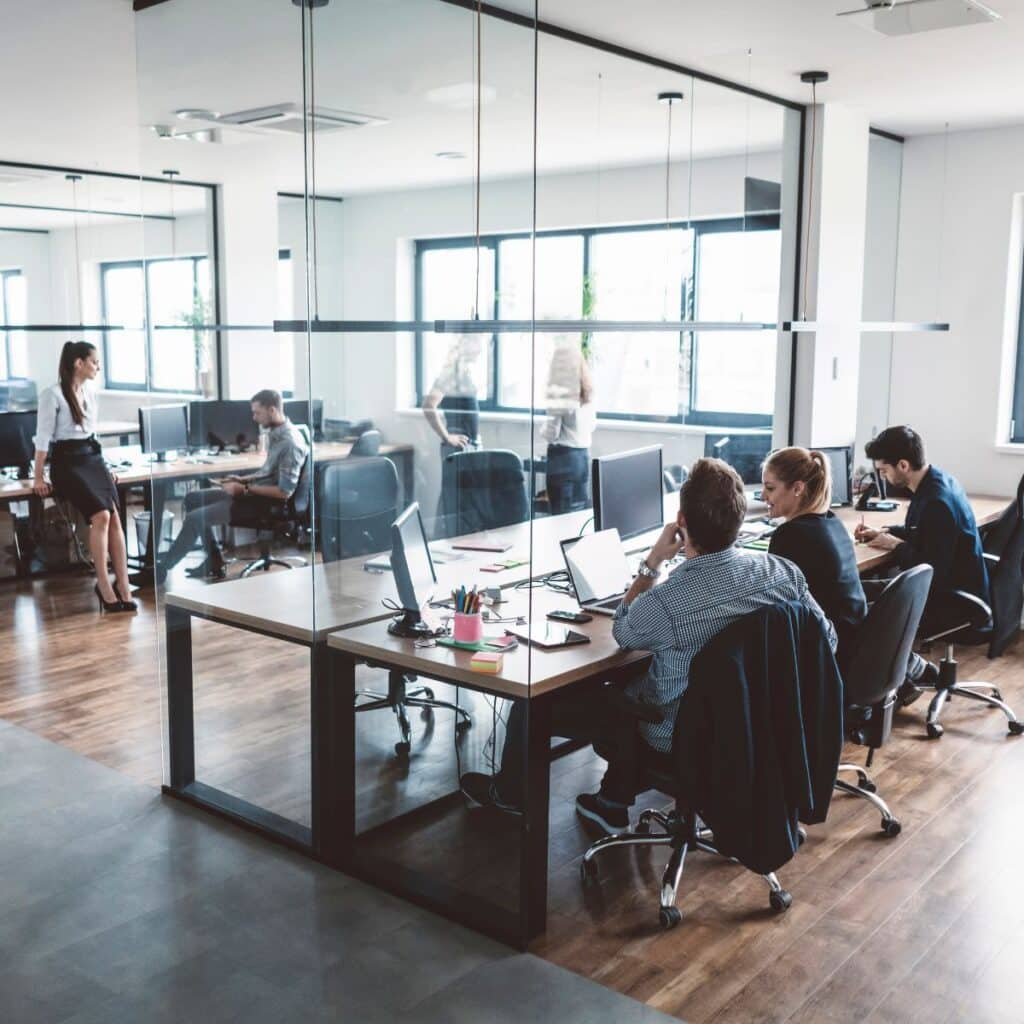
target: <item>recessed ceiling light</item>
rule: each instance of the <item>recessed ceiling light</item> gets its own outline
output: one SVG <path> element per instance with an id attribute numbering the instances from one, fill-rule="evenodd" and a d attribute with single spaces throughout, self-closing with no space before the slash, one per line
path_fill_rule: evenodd
<path id="1" fill-rule="evenodd" d="M 202 108 L 182 108 L 174 111 L 176 117 L 183 120 L 190 120 L 213 121 L 217 120 L 219 116 L 218 112 Z"/>
<path id="2" fill-rule="evenodd" d="M 466 154 L 459 151 L 441 151 L 434 154 L 436 158 L 448 160 L 462 160 L 466 158 Z"/>

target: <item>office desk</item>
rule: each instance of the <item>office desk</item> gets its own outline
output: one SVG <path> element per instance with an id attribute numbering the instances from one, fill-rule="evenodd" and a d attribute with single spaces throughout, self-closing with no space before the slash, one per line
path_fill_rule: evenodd
<path id="1" fill-rule="evenodd" d="M 593 638 L 589 645 L 547 652 L 522 646 L 506 655 L 500 677 L 476 673 L 469 668 L 470 653 L 444 648 L 416 648 L 412 641 L 389 636 L 381 599 L 395 596 L 392 575 L 365 572 L 366 555 L 339 562 L 210 585 L 198 583 L 166 594 L 167 668 L 170 768 L 169 794 L 215 812 L 349 872 L 425 904 L 519 947 L 545 930 L 546 906 L 551 701 L 554 695 L 592 682 L 633 674 L 647 661 L 645 652 L 620 652 L 611 636 L 611 620 L 603 616 L 577 628 Z M 519 904 L 514 912 L 459 894 L 432 878 L 389 866 L 384 858 L 363 848 L 372 834 L 355 834 L 355 668 L 360 661 L 385 669 L 395 669 L 529 704 L 530 736 L 523 769 L 527 784 L 527 803 L 521 829 Z M 191 618 L 203 618 L 301 645 L 310 651 L 311 824 L 308 828 L 195 779 Z M 579 512 L 522 523 L 493 532 L 514 543 L 504 555 L 482 552 L 438 566 L 440 594 L 462 583 L 504 587 L 511 599 L 502 614 L 531 602 L 533 618 L 541 619 L 550 607 L 571 607 L 572 599 L 543 589 L 512 591 L 517 582 L 563 567 L 558 541 L 584 530 L 589 513 Z M 498 559 L 531 554 L 534 563 L 498 574 L 482 573 L 481 567 Z M 1006 505 L 1007 499 L 971 498 L 980 523 L 990 522 Z M 892 554 L 858 545 L 858 562 L 863 572 L 886 564 Z M 905 509 L 890 513 L 865 513 L 869 525 L 901 522 Z M 840 516 L 851 529 L 860 519 L 860 513 L 841 509 Z M 461 799 L 455 789 L 434 803 Z M 639 549 L 652 541 L 654 533 L 633 542 Z"/>

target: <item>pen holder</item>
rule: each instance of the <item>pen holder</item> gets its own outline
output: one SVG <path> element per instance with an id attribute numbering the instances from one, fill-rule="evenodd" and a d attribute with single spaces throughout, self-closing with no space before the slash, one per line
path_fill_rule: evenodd
<path id="1" fill-rule="evenodd" d="M 456 612 L 454 616 L 452 636 L 455 641 L 466 643 L 479 643 L 483 636 L 483 622 L 481 613 L 467 614 Z"/>

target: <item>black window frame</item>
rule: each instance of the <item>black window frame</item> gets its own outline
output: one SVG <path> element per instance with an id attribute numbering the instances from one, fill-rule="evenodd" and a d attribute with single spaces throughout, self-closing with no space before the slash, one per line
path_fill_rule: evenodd
<path id="1" fill-rule="evenodd" d="M 596 236 L 644 231 L 656 234 L 667 229 L 691 230 L 694 236 L 690 274 L 684 277 L 680 297 L 680 319 L 694 319 L 697 276 L 699 272 L 700 236 L 707 233 L 772 230 L 781 231 L 781 218 L 776 214 L 609 226 L 587 226 L 536 231 L 536 237 L 580 236 L 583 241 L 582 289 L 590 271 L 592 241 Z M 696 426 L 742 428 L 772 427 L 773 414 L 722 413 L 696 409 L 692 405 L 696 390 L 696 380 L 692 370 L 696 344 L 695 332 L 680 331 L 680 347 L 687 346 L 686 357 L 690 363 L 688 412 L 670 416 L 639 413 L 599 412 L 599 419 L 606 421 L 633 421 Z M 454 237 L 416 240 L 414 254 L 414 317 L 420 323 L 423 318 L 423 258 L 425 253 L 438 250 L 476 247 L 476 236 Z M 488 393 L 479 403 L 481 411 L 509 413 L 530 413 L 530 408 L 500 404 L 500 338 L 493 331 L 487 339 L 490 362 Z M 529 231 L 481 234 L 480 247 L 493 250 L 494 270 L 494 318 L 501 319 L 500 248 L 503 241 L 532 237 Z M 424 378 L 423 332 L 416 332 L 414 350 L 416 403 L 421 406 L 430 385 Z"/>
<path id="2" fill-rule="evenodd" d="M 142 384 L 117 381 L 110 377 L 108 368 L 114 365 L 110 359 L 108 349 L 111 331 L 104 329 L 102 333 L 105 389 L 145 393 L 201 395 L 201 389 L 187 390 L 156 387 L 153 382 L 153 327 L 150 309 L 149 267 L 157 263 L 190 261 L 192 265 L 193 296 L 198 285 L 198 265 L 201 260 L 209 261 L 211 278 L 211 294 L 214 290 L 214 266 L 207 253 L 189 255 L 145 258 L 141 259 L 105 261 L 100 263 L 100 298 L 102 323 L 108 323 L 106 274 L 114 268 L 141 268 L 144 294 L 144 320 L 142 329 L 145 339 L 146 381 Z"/>
<path id="3" fill-rule="evenodd" d="M 7 280 L 14 277 L 24 277 L 22 268 L 0 269 L 0 311 L 3 317 L 3 324 L 2 331 L 4 339 L 4 347 L 6 374 L 7 378 L 12 377 L 11 335 L 12 331 L 8 326 L 10 319 L 8 308 Z"/>

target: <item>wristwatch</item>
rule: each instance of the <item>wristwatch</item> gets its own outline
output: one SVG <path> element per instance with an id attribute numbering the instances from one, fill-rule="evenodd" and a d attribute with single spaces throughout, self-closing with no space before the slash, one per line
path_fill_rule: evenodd
<path id="1" fill-rule="evenodd" d="M 647 563 L 645 558 L 639 565 L 637 571 L 637 575 L 654 579 L 658 578 L 660 574 L 660 569 L 652 569 Z"/>

